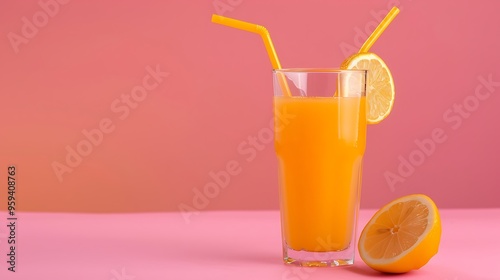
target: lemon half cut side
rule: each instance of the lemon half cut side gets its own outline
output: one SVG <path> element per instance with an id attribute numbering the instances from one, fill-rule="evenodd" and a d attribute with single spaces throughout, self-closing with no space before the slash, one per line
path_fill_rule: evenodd
<path id="1" fill-rule="evenodd" d="M 428 262 L 438 251 L 441 234 L 441 224 L 438 210 L 434 202 L 427 196 L 420 194 L 416 194 L 399 198 L 389 203 L 383 207 L 372 217 L 363 230 L 359 240 L 358 249 L 361 257 L 366 264 L 372 268 L 379 271 L 391 273 L 401 273 L 420 268 Z"/>

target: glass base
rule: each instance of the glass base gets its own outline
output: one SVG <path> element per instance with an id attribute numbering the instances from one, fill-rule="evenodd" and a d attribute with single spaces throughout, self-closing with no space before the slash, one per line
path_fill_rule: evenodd
<path id="1" fill-rule="evenodd" d="M 353 265 L 354 263 L 354 246 L 351 245 L 350 247 L 344 250 L 340 251 L 320 252 L 298 251 L 289 248 L 285 245 L 283 249 L 283 259 L 285 264 L 300 266 L 311 267 L 333 267 Z"/>

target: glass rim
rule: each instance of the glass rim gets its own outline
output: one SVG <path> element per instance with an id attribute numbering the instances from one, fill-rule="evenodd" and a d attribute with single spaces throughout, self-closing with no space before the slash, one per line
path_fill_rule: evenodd
<path id="1" fill-rule="evenodd" d="M 281 69 L 273 69 L 273 73 L 326 73 L 365 73 L 365 74 L 369 71 L 365 69 L 349 69 L 329 68 L 285 68 Z"/>

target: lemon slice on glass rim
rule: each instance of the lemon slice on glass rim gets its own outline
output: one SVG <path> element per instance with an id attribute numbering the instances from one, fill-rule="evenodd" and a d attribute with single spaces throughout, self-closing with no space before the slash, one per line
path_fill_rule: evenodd
<path id="1" fill-rule="evenodd" d="M 361 69 L 368 70 L 367 75 L 366 88 L 367 110 L 367 122 L 370 124 L 377 124 L 386 118 L 391 112 L 394 102 L 395 93 L 393 77 L 388 67 L 380 57 L 373 53 L 367 52 L 365 53 L 358 53 L 351 56 L 341 64 L 341 69 Z"/>

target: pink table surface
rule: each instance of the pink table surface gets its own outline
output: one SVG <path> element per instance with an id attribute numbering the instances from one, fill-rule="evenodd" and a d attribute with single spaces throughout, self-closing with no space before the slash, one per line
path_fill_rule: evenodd
<path id="1" fill-rule="evenodd" d="M 6 254 L 7 247 L 6 214 L 2 213 L 0 217 L 0 279 L 43 279 L 60 280 L 96 279 L 111 280 L 172 279 L 269 279 L 283 280 L 346 279 L 429 279 L 452 280 L 479 279 L 500 279 L 500 209 L 479 209 L 475 210 L 455 209 L 441 209 L 443 232 L 439 253 L 421 270 L 395 276 L 381 274 L 368 268 L 357 255 L 356 264 L 346 268 L 303 268 L 284 265 L 281 261 L 279 215 L 277 211 L 251 211 L 203 212 L 193 217 L 188 225 L 179 213 L 107 214 L 71 214 L 19 213 L 17 224 L 17 260 L 15 273 L 7 271 Z M 364 226 L 374 210 L 361 210 L 359 225 Z"/>

